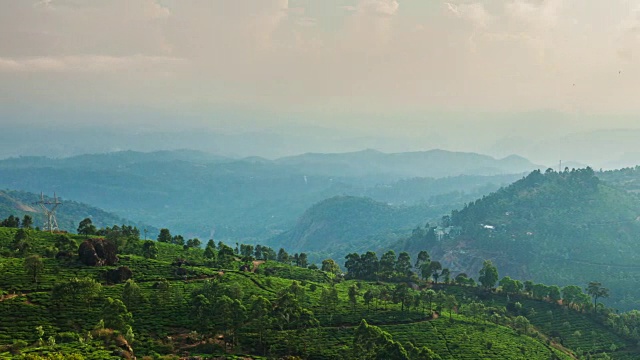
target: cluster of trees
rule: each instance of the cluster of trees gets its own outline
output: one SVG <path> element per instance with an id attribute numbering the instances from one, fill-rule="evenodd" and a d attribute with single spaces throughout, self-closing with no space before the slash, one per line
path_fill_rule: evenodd
<path id="1" fill-rule="evenodd" d="M 417 273 L 425 280 L 432 279 L 437 285 L 439 278 L 447 283 L 451 281 L 451 273 L 448 268 L 443 268 L 439 261 L 432 261 L 429 254 L 424 250 L 419 252 L 415 263 L 412 263 L 412 259 L 408 252 L 401 252 L 397 256 L 393 250 L 389 250 L 382 255 L 380 260 L 375 252 L 370 251 L 363 254 L 351 253 L 346 256 L 345 268 L 347 269 L 347 277 L 352 279 L 373 280 L 400 281 L 414 281 L 418 279 Z M 463 274 L 455 280 L 466 284 L 470 279 Z"/>
<path id="2" fill-rule="evenodd" d="M 275 260 L 281 263 L 293 265 L 299 267 L 306 268 L 310 266 L 307 254 L 303 252 L 299 254 L 297 252 L 292 256 L 287 253 L 282 247 L 278 252 Z"/>
<path id="3" fill-rule="evenodd" d="M 115 225 L 113 227 L 97 228 L 93 223 L 92 218 L 86 218 L 81 220 L 77 229 L 77 233 L 81 235 L 92 236 L 107 236 L 110 234 L 116 234 L 120 236 L 131 237 L 138 239 L 140 238 L 140 232 L 137 227 L 123 224 L 121 226 Z"/>
<path id="4" fill-rule="evenodd" d="M 369 280 L 391 280 L 396 281 L 409 280 L 415 275 L 411 261 L 410 255 L 406 252 L 402 252 L 396 257 L 394 250 L 390 250 L 382 255 L 380 260 L 375 252 L 369 251 L 361 255 L 356 253 L 348 254 L 345 258 L 346 260 L 344 265 L 347 271 L 346 278 Z"/>
<path id="5" fill-rule="evenodd" d="M 270 300 L 262 296 L 253 295 L 247 303 L 243 301 L 244 296 L 242 288 L 236 284 L 225 283 L 223 279 L 209 280 L 191 293 L 190 309 L 194 323 L 200 334 L 207 336 L 222 333 L 227 343 L 233 346 L 237 343 L 237 333 L 240 328 L 246 326 L 253 328 L 258 332 L 259 349 L 263 352 L 266 350 L 265 333 L 274 330 L 301 330 L 318 325 L 318 321 L 311 310 L 303 306 L 306 301 L 305 288 L 295 281 L 287 288 L 278 293 L 274 300 Z"/>
<path id="6" fill-rule="evenodd" d="M 438 360 L 442 358 L 427 347 L 415 347 L 412 343 L 408 343 L 406 347 L 394 340 L 390 334 L 373 325 L 370 325 L 363 319 L 355 331 L 352 347 L 351 359 L 385 359 L 406 360 L 413 359 Z"/>
<path id="7" fill-rule="evenodd" d="M 18 216 L 11 215 L 0 222 L 0 227 L 18 228 L 31 229 L 33 225 L 33 219 L 30 215 L 25 215 L 21 220 Z"/>

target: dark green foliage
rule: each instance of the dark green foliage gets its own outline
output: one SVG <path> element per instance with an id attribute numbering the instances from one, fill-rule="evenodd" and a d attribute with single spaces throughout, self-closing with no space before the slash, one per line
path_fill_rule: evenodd
<path id="1" fill-rule="evenodd" d="M 490 260 L 485 260 L 482 268 L 479 273 L 479 282 L 486 288 L 490 288 L 494 287 L 499 278 L 497 269 Z"/>
<path id="2" fill-rule="evenodd" d="M 97 229 L 95 225 L 93 225 L 92 220 L 89 218 L 85 218 L 80 222 L 78 227 L 77 229 L 77 233 L 81 235 L 96 235 L 97 231 Z"/>
<path id="3" fill-rule="evenodd" d="M 111 297 L 107 297 L 102 310 L 102 315 L 104 322 L 104 327 L 116 330 L 124 333 L 128 330 L 133 320 L 133 316 L 127 309 L 127 308 L 121 300 L 117 299 L 112 299 Z"/>
<path id="4" fill-rule="evenodd" d="M 147 259 L 156 259 L 158 255 L 158 250 L 156 245 L 154 241 L 150 240 L 146 240 L 143 244 L 142 249 L 142 255 Z"/>
<path id="5" fill-rule="evenodd" d="M 25 259 L 24 266 L 27 273 L 32 279 L 35 284 L 37 285 L 38 279 L 44 270 L 44 265 L 42 259 L 37 255 L 30 255 Z"/>
<path id="6" fill-rule="evenodd" d="M 353 342 L 353 350 L 351 358 L 356 359 L 401 360 L 410 360 L 409 356 L 400 343 L 394 341 L 389 333 L 382 331 L 379 327 L 368 325 L 364 319 L 361 323 L 355 331 Z"/>
<path id="7" fill-rule="evenodd" d="M 100 238 L 92 238 L 83 241 L 78 249 L 79 260 L 87 266 L 109 266 L 114 265 L 118 262 L 117 249 L 114 243 L 108 240 Z"/>
<path id="8" fill-rule="evenodd" d="M 170 233 L 169 229 L 163 228 L 161 229 L 157 239 L 158 242 L 167 243 L 171 243 L 172 241 L 172 237 Z"/>
<path id="9" fill-rule="evenodd" d="M 322 265 L 321 270 L 328 273 L 335 275 L 339 275 L 341 271 L 339 265 L 332 259 L 326 259 L 322 261 Z"/>

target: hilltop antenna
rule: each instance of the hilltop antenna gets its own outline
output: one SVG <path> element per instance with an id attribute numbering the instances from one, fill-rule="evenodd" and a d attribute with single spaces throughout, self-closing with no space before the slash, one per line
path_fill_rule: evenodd
<path id="1" fill-rule="evenodd" d="M 37 203 L 43 211 L 46 217 L 46 221 L 44 225 L 43 230 L 52 232 L 59 230 L 56 215 L 56 210 L 58 206 L 62 204 L 58 199 L 54 191 L 54 196 L 53 200 L 45 200 L 42 191 L 41 193 L 41 199 Z"/>
<path id="2" fill-rule="evenodd" d="M 559 173 L 562 172 L 562 160 L 559 160 L 559 166 L 558 171 Z"/>

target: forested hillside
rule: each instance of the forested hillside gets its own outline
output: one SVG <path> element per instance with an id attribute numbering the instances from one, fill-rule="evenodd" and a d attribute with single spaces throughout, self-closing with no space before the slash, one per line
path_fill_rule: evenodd
<path id="1" fill-rule="evenodd" d="M 60 229 L 70 232 L 75 232 L 78 226 L 79 222 L 85 218 L 89 217 L 96 226 L 101 227 L 109 226 L 115 224 L 136 226 L 143 231 L 145 228 L 150 236 L 156 236 L 158 231 L 155 227 L 131 221 L 92 206 L 61 198 L 58 198 L 61 202 L 57 210 L 57 221 Z M 32 227 L 42 227 L 46 220 L 43 211 L 37 203 L 41 199 L 41 195 L 22 191 L 8 190 L 0 191 L 0 219 L 4 219 L 13 215 L 21 219 L 26 215 L 32 218 L 33 223 Z M 52 201 L 53 199 L 45 195 L 45 201 Z"/>
<path id="2" fill-rule="evenodd" d="M 234 249 L 221 242 L 208 242 L 205 249 L 137 239 L 135 235 L 112 234 L 105 237 L 56 234 L 25 229 L 0 228 L 0 316 L 0 357 L 20 359 L 96 359 L 201 357 L 205 359 L 384 359 L 395 360 L 432 359 L 635 359 L 639 353 L 636 346 L 640 327 L 634 314 L 617 314 L 608 309 L 591 307 L 590 297 L 575 285 L 541 298 L 538 290 L 543 284 L 524 284 L 504 278 L 497 289 L 498 271 L 488 262 L 479 277 L 480 284 L 465 276 L 430 280 L 437 261 L 423 252 L 415 262 L 405 253 L 379 259 L 375 255 L 351 256 L 345 265 L 346 277 L 337 263 L 327 259 L 320 269 L 305 262 L 303 253 L 292 255 L 263 246 L 239 245 Z M 372 273 L 365 273 L 359 258 L 376 265 Z M 413 271 L 426 275 L 420 279 Z"/>
<path id="3" fill-rule="evenodd" d="M 400 236 L 406 234 L 417 225 L 424 223 L 429 219 L 438 216 L 447 211 L 445 207 L 434 207 L 425 205 L 405 206 L 394 206 L 375 201 L 368 198 L 345 196 L 338 196 L 323 201 L 309 208 L 301 217 L 293 229 L 271 239 L 267 243 L 273 246 L 280 246 L 295 252 L 303 251 L 309 253 L 312 260 L 321 261 L 326 258 L 342 259 L 347 253 L 352 252 L 385 247 Z"/>
<path id="4" fill-rule="evenodd" d="M 443 257 L 450 268 L 462 271 L 476 271 L 484 258 L 490 258 L 510 276 L 561 285 L 591 281 L 599 281 L 608 284 L 611 290 L 609 303 L 615 307 L 627 309 L 640 307 L 640 290 L 634 285 L 640 273 L 640 249 L 637 245 L 640 237 L 640 203 L 637 197 L 601 181 L 590 168 L 562 172 L 548 171 L 544 173 L 536 171 L 511 185 L 469 204 L 459 211 L 453 211 L 447 225 L 454 235 L 444 236 L 433 246 L 433 251 Z M 406 244 L 408 251 L 417 245 Z"/>

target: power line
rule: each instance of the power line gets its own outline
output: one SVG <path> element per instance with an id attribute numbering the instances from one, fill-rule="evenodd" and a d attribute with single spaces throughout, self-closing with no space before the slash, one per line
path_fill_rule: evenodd
<path id="1" fill-rule="evenodd" d="M 53 200 L 45 199 L 43 194 L 41 191 L 41 199 L 37 203 L 41 208 L 45 214 L 46 220 L 44 225 L 43 230 L 52 232 L 60 230 L 59 229 L 56 216 L 56 210 L 58 206 L 62 204 L 58 199 L 54 191 L 54 196 Z"/>

